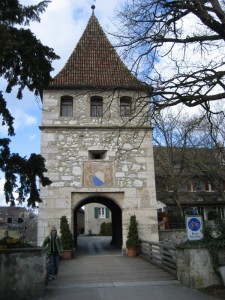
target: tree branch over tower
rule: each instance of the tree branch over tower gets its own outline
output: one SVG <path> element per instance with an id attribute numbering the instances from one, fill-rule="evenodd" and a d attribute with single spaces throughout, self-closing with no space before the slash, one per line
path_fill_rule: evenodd
<path id="1" fill-rule="evenodd" d="M 122 48 L 124 57 L 132 67 L 132 69 L 141 79 L 154 87 L 151 100 L 153 109 L 157 110 L 182 103 L 189 107 L 201 106 L 208 111 L 213 111 L 212 107 L 214 102 L 225 97 L 225 72 L 224 67 L 225 61 L 224 57 L 225 49 L 225 6 L 224 1 L 180 0 L 175 1 L 167 0 L 157 0 L 153 1 L 145 0 L 128 0 L 125 5 L 121 8 L 117 15 L 119 31 L 116 35 L 119 39 L 118 47 Z"/>

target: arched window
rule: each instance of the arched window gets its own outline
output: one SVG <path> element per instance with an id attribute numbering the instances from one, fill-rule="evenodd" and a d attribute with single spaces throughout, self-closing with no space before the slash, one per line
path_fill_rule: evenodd
<path id="1" fill-rule="evenodd" d="M 61 97 L 60 110 L 60 116 L 65 117 L 72 117 L 73 115 L 73 98 L 70 96 L 63 96 Z"/>
<path id="2" fill-rule="evenodd" d="M 127 117 L 131 115 L 131 97 L 124 96 L 120 98 L 120 116 L 125 117 Z"/>
<path id="3" fill-rule="evenodd" d="M 102 97 L 97 96 L 93 96 L 92 98 L 91 96 L 91 117 L 102 117 L 103 115 L 103 101 Z"/>

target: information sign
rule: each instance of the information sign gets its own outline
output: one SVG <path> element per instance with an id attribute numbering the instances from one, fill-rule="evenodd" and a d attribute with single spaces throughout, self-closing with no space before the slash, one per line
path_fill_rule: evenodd
<path id="1" fill-rule="evenodd" d="M 203 238 L 203 227 L 202 216 L 194 215 L 190 216 L 186 216 L 186 227 L 187 235 L 189 240 L 199 240 Z"/>
<path id="2" fill-rule="evenodd" d="M 7 230 L 25 230 L 25 222 L 24 218 L 20 217 L 8 217 L 7 222 Z"/>

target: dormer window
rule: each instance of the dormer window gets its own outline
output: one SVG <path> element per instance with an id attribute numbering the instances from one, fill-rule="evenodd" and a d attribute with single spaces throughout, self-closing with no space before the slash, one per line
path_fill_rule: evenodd
<path id="1" fill-rule="evenodd" d="M 126 96 L 120 98 L 120 116 L 125 117 L 127 117 L 131 115 L 131 98 Z"/>
<path id="2" fill-rule="evenodd" d="M 102 117 L 103 115 L 103 101 L 102 97 L 94 96 L 92 97 L 91 98 L 91 117 Z"/>
<path id="3" fill-rule="evenodd" d="M 62 98 L 61 96 L 60 111 L 60 116 L 65 117 L 72 117 L 73 115 L 73 98 L 70 96 L 63 96 Z"/>

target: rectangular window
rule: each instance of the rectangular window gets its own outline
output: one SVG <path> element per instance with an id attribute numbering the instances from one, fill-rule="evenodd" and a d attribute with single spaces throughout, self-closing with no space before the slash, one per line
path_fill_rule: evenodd
<path id="1" fill-rule="evenodd" d="M 103 103 L 102 99 L 91 99 L 91 117 L 102 117 L 103 115 Z"/>
<path id="2" fill-rule="evenodd" d="M 105 214 L 106 216 L 105 212 L 105 208 L 101 207 L 102 208 L 98 208 L 98 218 L 105 218 Z"/>
<path id="3" fill-rule="evenodd" d="M 88 151 L 88 159 L 93 160 L 101 160 L 106 158 L 107 151 L 105 150 L 92 150 Z"/>
<path id="4" fill-rule="evenodd" d="M 65 117 L 72 117 L 73 115 L 73 99 L 72 99 L 64 98 L 66 99 L 61 99 L 61 105 L 60 112 L 60 116 Z"/>
<path id="5" fill-rule="evenodd" d="M 205 191 L 206 189 L 206 183 L 204 179 L 198 179 L 200 180 L 196 180 L 193 185 L 193 190 L 200 191 Z"/>
<path id="6" fill-rule="evenodd" d="M 215 178 L 213 182 L 211 184 L 211 190 L 213 191 L 217 190 L 221 188 L 221 189 L 225 190 L 225 182 L 221 179 Z"/>
<path id="7" fill-rule="evenodd" d="M 125 117 L 127 117 L 131 115 L 131 99 L 130 99 L 126 97 L 122 97 L 120 100 L 120 116 Z"/>
<path id="8" fill-rule="evenodd" d="M 109 218 L 109 209 L 106 207 L 95 207 L 94 210 L 95 218 L 101 219 L 105 218 Z"/>

